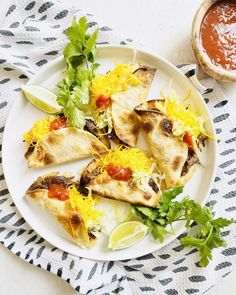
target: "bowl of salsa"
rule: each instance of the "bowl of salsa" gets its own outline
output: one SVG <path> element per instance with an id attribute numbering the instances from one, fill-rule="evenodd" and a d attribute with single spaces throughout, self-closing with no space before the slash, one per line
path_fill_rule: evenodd
<path id="1" fill-rule="evenodd" d="M 192 45 L 194 53 L 199 63 L 205 72 L 216 79 L 227 81 L 236 82 L 236 0 L 204 0 L 197 12 L 194 19 L 192 29 Z"/>

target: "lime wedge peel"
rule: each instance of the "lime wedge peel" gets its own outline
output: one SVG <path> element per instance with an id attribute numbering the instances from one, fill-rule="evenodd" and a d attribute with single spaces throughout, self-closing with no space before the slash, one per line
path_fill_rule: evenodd
<path id="1" fill-rule="evenodd" d="M 58 104 L 56 100 L 57 98 L 56 94 L 44 87 L 36 85 L 23 85 L 21 88 L 24 94 L 28 101 L 29 101 L 36 107 L 44 112 L 51 114 L 57 113 L 61 111 L 61 107 Z"/>
<path id="2" fill-rule="evenodd" d="M 146 236 L 148 229 L 144 224 L 138 221 L 129 221 L 120 224 L 113 230 L 110 236 L 109 241 L 108 248 L 110 248 L 113 250 L 118 250 L 130 247 L 134 245 L 139 242 Z"/>

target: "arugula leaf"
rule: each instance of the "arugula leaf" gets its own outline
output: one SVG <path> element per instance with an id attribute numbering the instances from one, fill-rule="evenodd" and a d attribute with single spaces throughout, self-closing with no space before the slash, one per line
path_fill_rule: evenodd
<path id="1" fill-rule="evenodd" d="M 78 22 L 74 19 L 70 27 L 66 30 L 66 34 L 70 42 L 67 45 L 64 50 L 64 57 L 67 63 L 67 70 L 62 81 L 58 83 L 59 92 L 57 97 L 57 101 L 60 106 L 62 106 L 64 114 L 68 119 L 70 126 L 74 126 L 83 129 L 86 123 L 87 118 L 91 117 L 91 111 L 89 110 L 90 102 L 90 93 L 89 91 L 90 83 L 99 64 L 95 63 L 95 56 L 96 52 L 95 49 L 98 32 L 97 30 L 91 34 L 88 34 L 88 25 L 86 17 L 81 17 Z M 84 65 L 86 65 L 86 69 L 84 69 Z"/>
<path id="2" fill-rule="evenodd" d="M 227 245 L 221 235 L 221 229 L 231 224 L 233 221 L 221 217 L 219 218 L 214 218 L 210 208 L 206 207 L 202 207 L 186 196 L 182 201 L 175 201 L 174 198 L 184 190 L 181 187 L 165 191 L 164 191 L 160 199 L 160 203 L 157 208 L 149 208 L 142 206 L 132 206 L 132 213 L 142 221 L 145 225 L 149 227 L 149 231 L 154 239 L 163 242 L 166 234 L 172 234 L 166 230 L 167 225 L 171 225 L 177 221 L 184 220 L 186 228 L 189 228 L 192 224 L 196 224 L 196 226 L 188 236 L 181 238 L 181 244 L 186 247 L 193 247 L 199 249 L 200 259 L 200 266 L 206 267 L 212 258 L 212 249 Z M 191 233 L 194 231 L 195 234 Z"/>

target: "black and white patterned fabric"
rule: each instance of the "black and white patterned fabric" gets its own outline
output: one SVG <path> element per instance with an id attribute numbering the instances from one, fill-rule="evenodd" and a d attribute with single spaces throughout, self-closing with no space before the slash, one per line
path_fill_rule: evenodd
<path id="1" fill-rule="evenodd" d="M 228 245 L 225 249 L 221 248 L 214 251 L 213 259 L 207 268 L 201 268 L 198 263 L 199 257 L 195 249 L 186 249 L 181 246 L 178 238 L 170 244 L 157 252 L 135 259 L 117 262 L 98 262 L 74 256 L 53 247 L 28 226 L 24 219 L 17 210 L 9 194 L 4 178 L 2 167 L 0 165 L 0 242 L 17 256 L 38 267 L 43 268 L 62 278 L 81 294 L 105 295 L 114 294 L 143 294 L 158 295 L 165 294 L 169 295 L 200 294 L 206 293 L 215 283 L 220 278 L 227 276 L 236 265 L 236 225 L 234 224 L 227 228 L 223 233 Z M 47 63 L 61 53 L 66 42 L 64 31 L 76 13 L 81 17 L 82 13 L 74 8 L 68 8 L 58 2 L 42 0 L 33 1 L 27 0 L 13 1 L 5 17 L 0 23 L 0 151 L 4 126 L 8 113 L 17 96 L 21 86 Z M 213 206 L 215 214 L 233 218 L 236 211 L 236 166 L 235 162 L 236 154 L 236 124 L 230 104 L 215 81 L 212 90 L 205 94 L 205 100 L 213 117 L 218 138 L 218 168 L 208 205 Z M 123 44 L 130 43 L 129 39 L 123 40 L 115 36 L 109 27 L 98 25 L 91 15 L 87 15 L 91 29 L 99 27 L 101 33 L 99 43 L 116 43 Z"/>

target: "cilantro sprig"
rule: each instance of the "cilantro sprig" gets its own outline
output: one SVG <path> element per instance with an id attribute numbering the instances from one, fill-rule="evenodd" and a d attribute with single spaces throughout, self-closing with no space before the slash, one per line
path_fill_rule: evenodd
<path id="1" fill-rule="evenodd" d="M 95 63 L 96 49 L 96 42 L 98 34 L 98 29 L 91 34 L 88 33 L 89 26 L 85 17 L 81 17 L 78 22 L 74 19 L 70 27 L 66 30 L 66 34 L 69 40 L 69 42 L 64 50 L 64 57 L 67 64 L 67 68 L 62 81 L 58 83 L 59 92 L 57 96 L 57 102 L 63 108 L 63 112 L 68 119 L 70 126 L 74 126 L 83 129 L 86 122 L 86 118 L 90 116 L 89 105 L 90 101 L 89 90 L 90 83 L 94 75 L 94 73 L 99 64 Z"/>
<path id="2" fill-rule="evenodd" d="M 141 220 L 145 225 L 149 227 L 149 231 L 153 238 L 163 243 L 166 234 L 172 234 L 173 230 L 168 232 L 166 228 L 169 224 L 172 228 L 173 223 L 181 220 L 186 222 L 185 225 L 188 230 L 194 224 L 194 230 L 191 229 L 189 234 L 181 238 L 181 244 L 186 247 L 193 247 L 199 249 L 200 259 L 200 266 L 204 267 L 207 266 L 212 257 L 212 249 L 227 246 L 221 234 L 221 230 L 232 223 L 233 221 L 221 217 L 215 219 L 210 208 L 206 207 L 202 207 L 186 196 L 182 201 L 173 200 L 183 191 L 183 187 L 179 187 L 165 191 L 164 191 L 160 199 L 160 202 L 157 208 L 150 208 L 142 206 L 132 206 L 132 213 Z"/>

